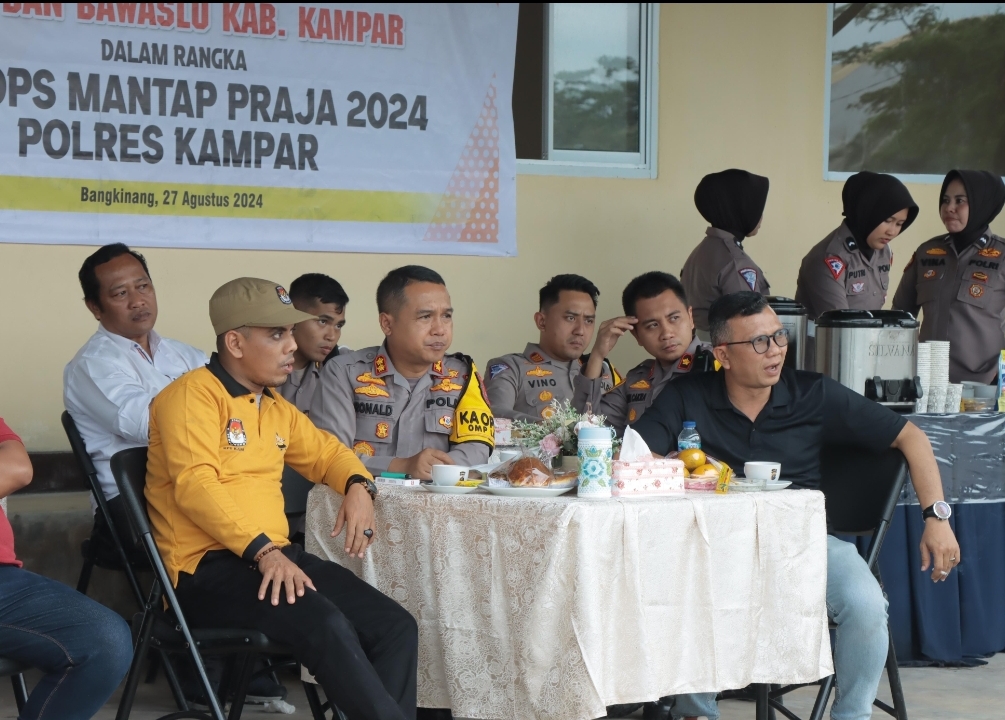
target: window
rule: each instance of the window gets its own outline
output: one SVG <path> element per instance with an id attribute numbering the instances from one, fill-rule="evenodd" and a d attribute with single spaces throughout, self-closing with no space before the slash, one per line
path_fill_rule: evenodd
<path id="1" fill-rule="evenodd" d="M 824 164 L 826 180 L 841 180 L 860 170 L 891 173 L 911 182 L 941 182 L 945 173 L 952 168 L 971 167 L 1005 174 L 1005 89 L 1002 72 L 1005 40 L 1005 3 L 841 3 L 832 5 L 828 14 L 828 34 Z"/>
<path id="2" fill-rule="evenodd" d="M 656 178 L 656 135 L 658 11 L 657 3 L 553 4 L 522 3 L 520 7 L 513 95 L 513 110 L 519 173 L 648 178 Z"/>

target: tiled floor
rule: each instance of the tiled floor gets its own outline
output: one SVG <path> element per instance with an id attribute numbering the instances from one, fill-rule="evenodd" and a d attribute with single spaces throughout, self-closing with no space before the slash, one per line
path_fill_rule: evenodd
<path id="1" fill-rule="evenodd" d="M 901 672 L 911 720 L 1001 720 L 1005 715 L 1005 654 L 997 654 L 984 666 L 973 668 L 904 668 Z M 165 684 L 162 680 L 153 686 L 142 685 L 131 716 L 131 720 L 152 720 L 175 709 Z M 310 713 L 302 690 L 293 677 L 285 681 L 290 691 L 290 701 L 297 709 L 293 715 L 282 716 L 264 712 L 261 707 L 249 706 L 243 716 L 249 720 L 282 717 L 298 720 L 310 720 Z M 734 701 L 720 703 L 721 720 L 754 720 L 753 704 Z M 812 689 L 804 689 L 790 695 L 787 705 L 804 717 L 812 705 L 815 695 Z M 0 720 L 15 720 L 16 714 L 9 683 L 0 680 Z M 119 698 L 117 693 L 96 717 L 100 720 L 113 720 Z M 880 696 L 889 699 L 884 680 Z"/>

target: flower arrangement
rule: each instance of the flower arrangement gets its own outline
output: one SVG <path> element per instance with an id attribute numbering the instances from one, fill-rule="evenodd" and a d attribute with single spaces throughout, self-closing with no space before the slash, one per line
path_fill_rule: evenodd
<path id="1" fill-rule="evenodd" d="M 513 423 L 513 434 L 520 446 L 535 452 L 545 461 L 558 459 L 562 456 L 576 456 L 578 449 L 578 429 L 581 424 L 587 424 L 599 426 L 604 425 L 606 418 L 602 415 L 595 415 L 590 412 L 580 413 L 572 407 L 568 400 L 562 401 L 555 399 L 550 403 L 551 415 L 538 422 L 529 422 L 518 420 Z M 620 446 L 620 441 L 616 439 L 615 444 Z"/>

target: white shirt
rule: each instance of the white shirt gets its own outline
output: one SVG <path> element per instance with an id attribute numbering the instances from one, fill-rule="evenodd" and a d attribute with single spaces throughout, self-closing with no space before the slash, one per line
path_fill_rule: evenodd
<path id="1" fill-rule="evenodd" d="M 109 458 L 120 450 L 148 445 L 149 406 L 154 397 L 165 387 L 183 374 L 209 363 L 204 352 L 181 342 L 161 337 L 151 330 L 149 340 L 152 357 L 148 355 L 138 343 L 110 332 L 100 325 L 98 329 L 67 365 L 64 371 L 64 405 L 74 420 L 94 465 L 106 499 L 113 499 L 119 493 L 110 471 Z"/>

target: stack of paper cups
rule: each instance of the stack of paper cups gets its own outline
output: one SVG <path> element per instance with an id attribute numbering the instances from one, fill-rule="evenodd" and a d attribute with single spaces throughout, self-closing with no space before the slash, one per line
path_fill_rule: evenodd
<path id="1" fill-rule="evenodd" d="M 927 410 L 928 413 L 941 413 L 945 412 L 945 406 L 947 394 L 947 385 L 939 385 L 931 387 Z"/>
<path id="2" fill-rule="evenodd" d="M 945 403 L 949 381 L 949 365 L 950 343 L 946 341 L 930 341 L 926 344 L 930 346 L 930 383 L 932 390 L 932 396 L 929 402 L 928 413 L 942 413 L 947 412 Z M 949 410 L 955 413 L 959 410 Z"/>
<path id="3" fill-rule="evenodd" d="M 931 386 L 931 347 L 926 343 L 919 343 L 917 350 L 917 375 L 920 380 L 922 392 L 922 396 L 916 403 L 915 413 L 928 413 L 929 397 Z"/>
<path id="4" fill-rule="evenodd" d="M 947 395 L 943 412 L 950 413 L 960 413 L 963 390 L 963 386 L 961 382 L 960 384 L 949 384 L 947 387 Z"/>

